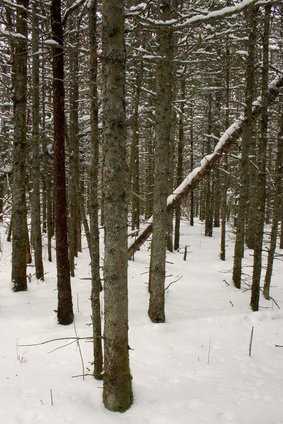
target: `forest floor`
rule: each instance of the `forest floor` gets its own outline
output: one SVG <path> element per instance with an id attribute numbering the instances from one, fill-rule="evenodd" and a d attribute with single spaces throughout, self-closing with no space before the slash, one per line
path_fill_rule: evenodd
<path id="1" fill-rule="evenodd" d="M 102 405 L 102 383 L 94 380 L 91 376 L 81 377 L 82 369 L 78 346 L 74 344 L 55 350 L 67 342 L 56 342 L 35 347 L 20 347 L 19 344 L 29 344 L 62 337 L 71 337 L 75 335 L 75 326 L 64 327 L 57 325 L 55 311 L 57 302 L 55 265 L 47 263 L 47 254 L 45 250 L 46 282 L 38 282 L 33 275 L 34 267 L 29 267 L 31 279 L 26 293 L 13 293 L 10 288 L 11 248 L 2 230 L 0 274 L 0 333 L 1 337 L 0 360 L 0 423 L 11 424 L 73 424 L 81 422 L 85 424 L 174 424 L 283 424 L 283 349 L 277 348 L 274 344 L 283 344 L 283 310 L 279 310 L 273 303 L 261 300 L 259 313 L 251 313 L 249 306 L 250 290 L 236 290 L 231 284 L 233 234 L 229 233 L 229 243 L 226 263 L 219 260 L 219 230 L 215 230 L 213 238 L 203 237 L 203 224 L 197 223 L 193 228 L 183 221 L 180 253 L 168 254 L 166 286 L 177 279 L 166 291 L 166 324 L 152 324 L 147 317 L 147 275 L 149 262 L 148 245 L 135 255 L 135 262 L 129 262 L 130 353 L 131 370 L 133 375 L 134 403 L 130 410 L 123 414 L 107 412 Z M 90 319 L 90 272 L 88 251 L 84 242 L 84 248 L 77 261 L 76 277 L 72 279 L 76 329 L 79 336 L 91 336 Z M 272 286 L 272 295 L 279 305 L 283 305 L 282 260 L 276 260 Z M 92 351 L 91 342 L 80 342 L 87 374 L 91 371 Z M 252 252 L 246 250 L 245 269 L 248 284 L 252 268 Z M 254 330 L 252 357 L 249 356 L 249 343 L 252 326 Z M 188 245 L 188 261 L 183 260 L 184 245 Z"/>

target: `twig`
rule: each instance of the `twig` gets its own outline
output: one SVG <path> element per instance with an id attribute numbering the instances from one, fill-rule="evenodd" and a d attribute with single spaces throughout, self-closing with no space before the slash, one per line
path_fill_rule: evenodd
<path id="1" fill-rule="evenodd" d="M 249 357 L 253 356 L 252 355 L 252 346 L 253 340 L 254 330 L 254 326 L 252 326 L 250 338 L 249 349 Z"/>
<path id="2" fill-rule="evenodd" d="M 72 340 L 72 341 L 58 347 L 48 352 L 48 353 L 52 353 L 63 348 L 75 343 L 76 341 L 77 340 Z"/>
<path id="3" fill-rule="evenodd" d="M 51 388 L 50 390 L 50 398 L 51 406 L 54 406 L 53 392 Z"/>
<path id="4" fill-rule="evenodd" d="M 17 346 L 22 347 L 31 347 L 38 346 L 46 344 L 53 342 L 67 340 L 77 340 L 77 337 L 61 337 L 63 338 L 58 338 L 44 341 L 42 342 L 31 344 L 20 344 Z M 88 340 L 92 340 L 93 338 L 93 336 L 89 336 L 91 337 L 79 337 L 79 340 L 84 340 L 84 339 Z M 102 336 L 101 336 L 102 338 L 104 337 Z"/>
<path id="5" fill-rule="evenodd" d="M 182 274 L 181 276 L 180 276 L 175 280 L 171 282 L 170 283 L 165 289 L 165 291 L 168 290 L 170 286 L 177 282 L 184 277 L 183 276 Z"/>
<path id="6" fill-rule="evenodd" d="M 210 364 L 210 360 L 211 348 L 211 339 L 209 339 L 208 354 L 208 363 L 207 361 L 208 365 Z"/>
<path id="7" fill-rule="evenodd" d="M 84 379 L 85 369 L 84 362 L 83 358 L 80 344 L 78 335 L 76 325 L 75 320 L 73 321 L 74 329 L 76 337 L 77 344 L 80 356 L 82 368 L 83 376 L 83 381 Z"/>
<path id="8" fill-rule="evenodd" d="M 83 374 L 77 375 L 72 376 L 72 378 L 78 378 L 83 377 L 84 378 L 86 376 L 92 376 L 93 378 L 93 374 L 87 373 Z"/>

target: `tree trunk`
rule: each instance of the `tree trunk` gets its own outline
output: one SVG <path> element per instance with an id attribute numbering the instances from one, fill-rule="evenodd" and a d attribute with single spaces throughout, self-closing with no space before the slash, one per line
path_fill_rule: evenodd
<path id="1" fill-rule="evenodd" d="M 137 64 L 136 81 L 136 89 L 134 103 L 133 123 L 132 127 L 132 131 L 131 160 L 131 190 L 132 222 L 132 229 L 139 229 L 140 211 L 140 165 L 139 152 L 140 148 L 139 119 L 139 113 L 140 95 L 142 82 L 143 72 L 143 65 L 142 61 Z"/>
<path id="2" fill-rule="evenodd" d="M 44 280 L 44 273 L 42 257 L 41 219 L 40 194 L 40 170 L 39 149 L 40 137 L 39 130 L 40 118 L 39 114 L 40 110 L 40 104 L 39 100 L 40 96 L 39 81 L 39 30 L 38 9 L 35 3 L 32 6 L 32 50 L 33 54 L 32 59 L 32 181 L 33 185 L 32 194 L 32 236 L 34 252 L 36 278 L 40 280 Z"/>
<path id="3" fill-rule="evenodd" d="M 246 111 L 245 111 L 249 124 L 244 127 L 242 138 L 241 151 L 240 174 L 240 195 L 239 199 L 237 220 L 236 239 L 234 251 L 233 281 L 236 288 L 241 288 L 242 260 L 244 252 L 245 230 L 246 214 L 248 199 L 249 166 L 249 160 L 248 156 L 249 148 L 249 144 L 253 136 L 252 108 L 254 92 L 255 53 L 256 46 L 257 26 L 257 7 L 251 7 L 247 12 L 247 24 L 250 32 L 248 42 L 248 54 L 246 74 Z"/>
<path id="4" fill-rule="evenodd" d="M 224 261 L 226 260 L 226 232 L 227 210 L 227 202 L 228 180 L 228 176 L 225 172 L 222 178 L 222 190 L 221 215 L 221 234 L 220 255 L 220 259 Z M 225 67 L 225 79 L 226 91 L 225 95 L 226 97 L 225 127 L 229 127 L 230 119 L 230 81 L 231 77 L 230 72 L 231 72 L 230 68 L 231 64 L 230 55 L 229 41 L 228 38 L 226 42 Z M 229 159 L 225 158 L 224 169 L 227 173 L 228 165 L 228 160 Z"/>
<path id="5" fill-rule="evenodd" d="M 177 178 L 176 182 L 178 187 L 180 185 L 183 179 L 183 161 L 184 139 L 184 118 L 185 84 L 185 79 L 183 76 L 181 83 L 181 96 L 182 100 L 181 107 L 181 111 L 179 121 L 179 135 L 177 151 L 177 172 L 176 170 Z M 174 245 L 174 249 L 177 250 L 179 249 L 180 241 L 180 233 L 181 211 L 181 206 L 182 205 L 178 204 L 175 210 L 175 222 Z"/>
<path id="6" fill-rule="evenodd" d="M 100 291 L 101 286 L 100 275 L 100 262 L 99 239 L 98 208 L 98 180 L 99 158 L 98 118 L 98 104 L 97 81 L 97 23 L 96 19 L 97 9 L 97 0 L 92 0 L 89 4 L 89 25 L 90 47 L 90 89 L 91 109 L 90 113 L 91 121 L 91 154 L 90 177 L 90 245 L 92 285 L 91 300 L 92 314 L 93 338 L 94 369 L 93 374 L 96 379 L 102 379 L 103 363 L 101 332 Z"/>
<path id="7" fill-rule="evenodd" d="M 103 142 L 105 158 L 104 175 L 104 215 L 105 237 L 104 278 L 104 371 L 103 398 L 105 407 L 112 411 L 124 411 L 128 409 L 133 401 L 128 348 L 128 300 L 127 277 L 127 201 L 128 177 L 126 155 L 126 127 L 125 104 L 125 55 L 124 32 L 125 28 L 124 1 L 110 0 L 103 0 L 103 50 L 104 72 L 104 138 Z"/>
<path id="8" fill-rule="evenodd" d="M 253 311 L 258 311 L 259 307 L 260 288 L 260 284 L 262 265 L 262 251 L 265 215 L 266 178 L 266 159 L 268 136 L 267 138 L 268 124 L 268 105 L 267 101 L 268 89 L 269 59 L 269 48 L 270 26 L 270 22 L 271 6 L 266 6 L 265 9 L 264 25 L 263 42 L 263 54 L 262 77 L 262 94 L 263 108 L 261 120 L 261 129 L 260 140 L 258 148 L 258 171 L 257 175 L 255 219 L 254 250 L 254 257 L 253 272 L 251 294 L 251 300 L 250 304 Z"/>
<path id="9" fill-rule="evenodd" d="M 27 20 L 27 9 L 29 4 L 29 0 L 17 0 L 18 7 L 16 14 L 16 33 L 22 36 L 16 38 L 14 42 L 15 43 L 13 68 L 14 104 L 14 136 L 13 159 L 13 180 L 12 203 L 12 286 L 14 291 L 21 291 L 27 289 L 26 269 L 27 259 L 27 250 L 26 229 L 27 221 L 25 184 L 26 182 L 26 145 L 27 125 L 26 121 L 27 105 L 27 39 L 28 35 Z"/>
<path id="10" fill-rule="evenodd" d="M 280 205 L 282 201 L 282 192 L 283 170 L 283 115 L 281 111 L 280 120 L 280 128 L 278 136 L 277 147 L 276 169 L 275 172 L 275 182 L 274 180 L 275 187 L 273 207 L 272 225 L 271 230 L 270 245 L 268 253 L 267 267 L 266 271 L 265 278 L 263 293 L 266 299 L 270 299 L 270 288 L 271 280 L 273 269 L 273 264 L 277 241 L 278 228 L 280 216 Z"/>
<path id="11" fill-rule="evenodd" d="M 171 28 L 160 28 L 158 33 L 159 51 L 160 58 L 157 67 L 156 131 L 154 187 L 153 220 L 153 231 L 151 251 L 151 261 L 149 281 L 150 281 L 150 296 L 148 313 L 152 322 L 160 323 L 165 321 L 165 305 L 164 298 L 165 268 L 168 224 L 167 204 L 168 188 L 169 159 L 171 131 L 172 105 L 172 85 L 173 33 Z M 171 1 L 163 0 L 160 3 L 160 18 L 166 20 L 172 17 Z"/>
<path id="12" fill-rule="evenodd" d="M 70 158 L 70 172 L 69 195 L 69 211 L 70 215 L 68 232 L 69 236 L 69 255 L 71 274 L 74 277 L 74 267 L 75 269 L 74 259 L 78 254 L 81 236 L 80 196 L 80 173 L 79 150 L 79 124 L 78 120 L 79 90 L 79 78 L 78 74 L 79 70 L 79 29 L 77 20 L 74 18 L 70 18 L 70 26 L 72 30 L 70 33 L 69 61 L 70 65 L 70 87 L 69 102 L 70 106 L 69 123 L 69 136 Z"/>
<path id="13" fill-rule="evenodd" d="M 68 255 L 67 222 L 66 187 L 65 164 L 65 120 L 64 101 L 65 97 L 64 78 L 64 37 L 61 16 L 61 0 L 52 0 L 51 7 L 51 22 L 53 38 L 57 45 L 53 47 L 53 103 L 54 125 L 54 168 L 55 222 L 56 246 L 57 276 L 58 300 L 57 318 L 60 324 L 67 325 L 73 322 L 73 315 L 72 296 L 70 280 L 70 271 Z"/>

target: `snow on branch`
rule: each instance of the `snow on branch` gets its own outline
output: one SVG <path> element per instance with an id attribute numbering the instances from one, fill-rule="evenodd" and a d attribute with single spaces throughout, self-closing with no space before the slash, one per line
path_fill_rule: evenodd
<path id="1" fill-rule="evenodd" d="M 154 26 L 172 26 L 177 29 L 195 25 L 212 21 L 228 17 L 241 12 L 251 5 L 255 5 L 259 3 L 259 0 L 242 0 L 240 3 L 234 6 L 228 6 L 217 10 L 205 12 L 194 16 L 184 16 L 180 18 L 176 19 L 172 19 L 167 21 L 156 20 L 148 18 L 144 19 L 145 22 Z"/>
<path id="2" fill-rule="evenodd" d="M 187 195 L 208 172 L 218 164 L 221 159 L 233 146 L 239 138 L 241 136 L 244 126 L 251 124 L 247 117 L 243 114 L 240 118 L 235 121 L 223 134 L 220 138 L 213 152 L 202 159 L 199 167 L 195 168 L 183 181 L 167 199 L 167 210 L 168 212 L 181 202 Z M 148 224 L 134 241 L 130 245 L 128 249 L 129 259 L 133 255 L 148 238 L 152 232 L 153 223 L 151 217 Z M 276 98 L 279 94 L 280 90 L 283 86 L 283 75 L 279 74 L 269 85 L 267 102 L 269 106 Z M 262 111 L 262 100 L 260 96 L 253 104 L 253 108 L 252 119 L 255 120 L 259 117 Z"/>
<path id="3" fill-rule="evenodd" d="M 76 0 L 65 12 L 63 19 L 63 25 L 65 25 L 67 21 L 67 20 L 72 13 L 78 8 L 85 3 L 86 3 L 86 0 Z"/>

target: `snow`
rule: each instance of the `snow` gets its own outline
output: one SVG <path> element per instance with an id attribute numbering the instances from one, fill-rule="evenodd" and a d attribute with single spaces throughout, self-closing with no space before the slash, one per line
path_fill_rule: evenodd
<path id="1" fill-rule="evenodd" d="M 61 46 L 56 40 L 52 39 L 47 39 L 49 40 L 45 40 L 44 43 L 45 45 L 55 47 L 61 47 Z"/>
<path id="2" fill-rule="evenodd" d="M 16 346 L 62 337 L 74 336 L 74 327 L 58 326 L 55 319 L 56 293 L 55 264 L 47 264 L 47 253 L 45 247 L 46 281 L 42 283 L 35 280 L 33 267 L 28 267 L 32 278 L 26 293 L 12 293 L 9 286 L 10 274 L 10 244 L 6 243 L 3 232 L 1 237 L 0 298 L 0 330 L 2 340 L 0 354 L 0 396 L 1 400 L 0 421 L 6 424 L 73 424 L 80 422 L 87 424 L 173 424 L 278 424 L 283 423 L 283 413 L 281 405 L 283 390 L 283 350 L 274 346 L 283 343 L 283 314 L 272 303 L 261 300 L 261 311 L 253 314 L 249 308 L 249 291 L 236 290 L 231 284 L 233 234 L 229 232 L 228 260 L 224 263 L 218 259 L 219 232 L 216 228 L 214 238 L 203 237 L 203 224 L 197 223 L 193 229 L 183 220 L 181 230 L 181 252 L 168 255 L 166 286 L 179 276 L 183 277 L 166 291 L 166 324 L 152 324 L 147 317 L 147 273 L 149 265 L 148 245 L 143 246 L 141 251 L 136 253 L 134 262 L 129 261 L 130 348 L 130 358 L 133 377 L 134 406 L 126 414 L 112 413 L 104 409 L 101 401 L 102 383 L 94 380 L 91 376 L 71 378 L 82 373 L 78 349 L 76 344 L 51 352 L 63 343 L 58 342 L 37 347 L 22 347 Z M 76 275 L 72 280 L 74 307 L 76 315 L 76 325 L 79 336 L 90 336 L 90 281 L 81 279 L 90 276 L 88 251 L 84 240 L 83 251 L 78 260 Z M 282 263 L 276 260 L 274 277 L 272 283 L 272 295 L 282 305 L 283 289 L 281 283 Z M 91 343 L 81 342 L 85 366 L 91 368 L 92 354 Z M 249 274 L 252 260 L 251 252 L 247 250 L 244 271 Z M 249 356 L 249 340 L 252 326 L 254 326 L 254 338 L 251 358 Z M 185 245 L 188 245 L 188 259 L 184 263 L 182 253 Z M 51 406 L 51 389 L 54 402 Z"/>
<path id="3" fill-rule="evenodd" d="M 152 25 L 171 26 L 171 25 L 178 29 L 211 21 L 224 18 L 239 13 L 249 6 L 258 2 L 258 0 L 242 0 L 241 2 L 233 6 L 227 6 L 217 10 L 211 11 L 204 10 L 200 14 L 190 17 L 183 16 L 177 19 L 172 19 L 164 21 L 151 19 L 147 18 L 145 21 Z"/>

